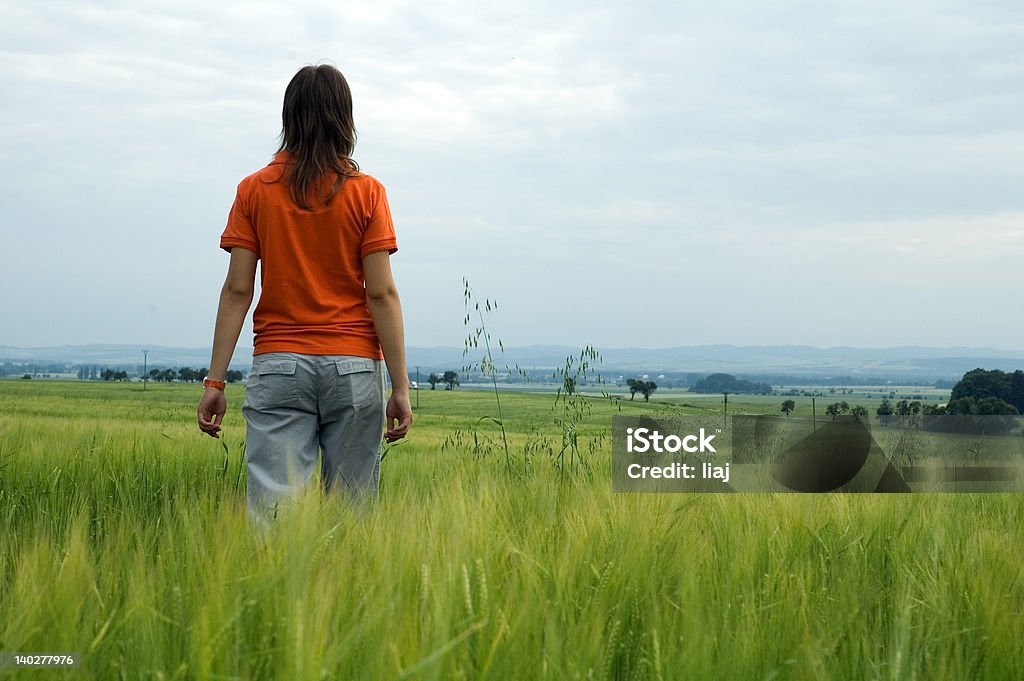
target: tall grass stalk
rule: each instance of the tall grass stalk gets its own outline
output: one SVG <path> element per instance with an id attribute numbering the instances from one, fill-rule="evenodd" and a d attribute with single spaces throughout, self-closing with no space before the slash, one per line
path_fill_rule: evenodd
<path id="1" fill-rule="evenodd" d="M 472 348 L 479 348 L 480 340 L 484 343 L 483 354 L 476 364 L 485 378 L 490 378 L 497 411 L 497 419 L 492 419 L 500 428 L 507 472 L 509 476 L 513 475 L 512 457 L 502 412 L 501 401 L 496 381 L 496 366 L 494 362 L 490 342 L 491 338 L 484 319 L 484 312 L 489 313 L 497 308 L 497 302 L 486 298 L 481 302 L 475 295 L 468 280 L 463 277 L 465 314 L 464 325 L 469 330 L 472 312 L 476 313 L 480 325 L 469 331 L 464 343 L 463 357 L 466 357 Z M 524 476 L 526 473 L 527 459 L 524 455 Z M 503 352 L 503 342 L 498 338 L 499 347 Z M 470 370 L 473 365 L 464 366 L 464 371 Z"/>
<path id="2" fill-rule="evenodd" d="M 567 355 L 564 365 L 555 370 L 554 376 L 559 382 L 554 405 L 561 410 L 560 417 L 556 420 L 561 436 L 561 443 L 555 462 L 560 474 L 561 481 L 565 482 L 567 473 L 582 470 L 590 473 L 589 461 L 584 458 L 579 446 L 579 427 L 592 413 L 591 399 L 579 389 L 593 379 L 599 386 L 602 382 L 600 374 L 593 371 L 593 365 L 601 363 L 602 359 L 600 354 L 594 346 L 587 345 L 576 355 Z M 591 439 L 588 446 L 590 454 L 594 454 L 604 441 L 603 434 Z M 602 390 L 601 395 L 610 402 L 610 397 L 606 391 Z M 566 453 L 570 454 L 568 466 L 565 460 Z"/>

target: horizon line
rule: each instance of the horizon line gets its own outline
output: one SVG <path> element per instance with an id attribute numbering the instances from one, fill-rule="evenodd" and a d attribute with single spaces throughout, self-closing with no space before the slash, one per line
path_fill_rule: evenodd
<path id="1" fill-rule="evenodd" d="M 731 343 L 701 343 L 689 345 L 660 346 L 656 347 L 644 346 L 600 346 L 593 343 L 581 346 L 564 343 L 532 343 L 519 345 L 504 344 L 504 352 L 516 349 L 547 348 L 574 348 L 579 350 L 588 345 L 600 352 L 622 350 L 664 351 L 682 349 L 713 348 L 807 348 L 817 350 L 879 350 L 912 349 L 947 350 L 961 349 L 993 351 L 1024 354 L 1024 348 L 1015 348 L 975 345 L 933 345 L 911 344 L 877 346 L 843 345 L 824 346 L 801 343 L 755 344 L 743 345 Z M 196 346 L 135 343 L 89 342 L 90 343 L 21 346 L 0 343 L 0 348 L 20 350 L 42 350 L 68 348 L 107 347 L 137 348 L 141 350 L 149 348 L 167 348 L 183 350 L 210 350 L 213 344 Z M 462 352 L 464 348 L 454 345 L 405 345 L 406 349 L 433 350 L 454 350 Z M 254 349 L 252 345 L 235 345 L 235 351 L 250 351 Z"/>

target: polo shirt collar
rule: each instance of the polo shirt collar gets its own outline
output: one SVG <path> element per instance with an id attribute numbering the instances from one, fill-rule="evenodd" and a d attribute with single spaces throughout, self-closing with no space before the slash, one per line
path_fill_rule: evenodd
<path id="1" fill-rule="evenodd" d="M 291 152 L 283 151 L 279 151 L 269 165 L 279 164 L 294 163 L 294 156 Z"/>

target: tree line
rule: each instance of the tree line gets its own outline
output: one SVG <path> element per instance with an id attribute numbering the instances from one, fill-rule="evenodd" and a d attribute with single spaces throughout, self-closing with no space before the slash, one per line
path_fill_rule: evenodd
<path id="1" fill-rule="evenodd" d="M 182 367 L 176 370 L 170 368 L 161 370 L 157 369 L 150 370 L 148 374 L 149 380 L 159 382 L 200 382 L 205 378 L 208 373 L 208 368 L 195 369 L 187 367 Z M 230 383 L 234 383 L 242 380 L 244 376 L 243 372 L 236 370 L 228 370 L 225 375 L 226 382 Z"/>
<path id="2" fill-rule="evenodd" d="M 188 367 L 181 367 L 177 369 L 170 368 L 150 370 L 147 375 L 148 380 L 156 382 L 201 382 L 209 372 L 207 368 L 196 369 Z M 81 366 L 78 371 L 78 379 L 85 380 L 124 381 L 129 380 L 129 375 L 127 371 L 105 367 L 91 366 Z M 236 370 L 229 370 L 224 378 L 230 383 L 241 381 L 244 377 L 243 372 Z"/>
<path id="3" fill-rule="evenodd" d="M 129 377 L 127 371 L 105 367 L 93 366 L 83 366 L 78 369 L 77 375 L 80 380 L 126 381 Z"/>
<path id="4" fill-rule="evenodd" d="M 1018 426 L 1018 417 L 1024 410 L 1024 371 L 1020 370 L 1010 373 L 999 370 L 985 370 L 979 368 L 966 373 L 953 387 L 949 402 L 941 406 L 936 404 L 924 405 L 918 400 L 901 399 L 894 404 L 890 399 L 883 399 L 875 411 L 878 423 L 883 426 L 917 429 L 939 432 L 991 435 L 1006 435 Z M 833 419 L 849 411 L 858 421 L 868 416 L 867 410 L 859 405 L 851 408 L 846 401 L 829 404 L 825 412 Z M 780 410 L 788 416 L 797 408 L 794 400 L 785 400 Z"/>

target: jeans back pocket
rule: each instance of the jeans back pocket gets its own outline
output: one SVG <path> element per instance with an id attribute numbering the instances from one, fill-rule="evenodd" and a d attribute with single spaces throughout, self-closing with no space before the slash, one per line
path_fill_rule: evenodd
<path id="1" fill-rule="evenodd" d="M 335 361 L 337 372 L 337 395 L 342 404 L 358 407 L 370 406 L 383 401 L 383 395 L 379 387 L 377 367 L 378 360 L 360 357 L 349 357 Z"/>
<path id="2" fill-rule="evenodd" d="M 246 388 L 246 402 L 252 407 L 258 409 L 269 409 L 281 407 L 297 407 L 299 393 L 296 374 L 297 364 L 296 359 L 278 358 L 261 359 L 257 357 L 254 361 Z"/>

